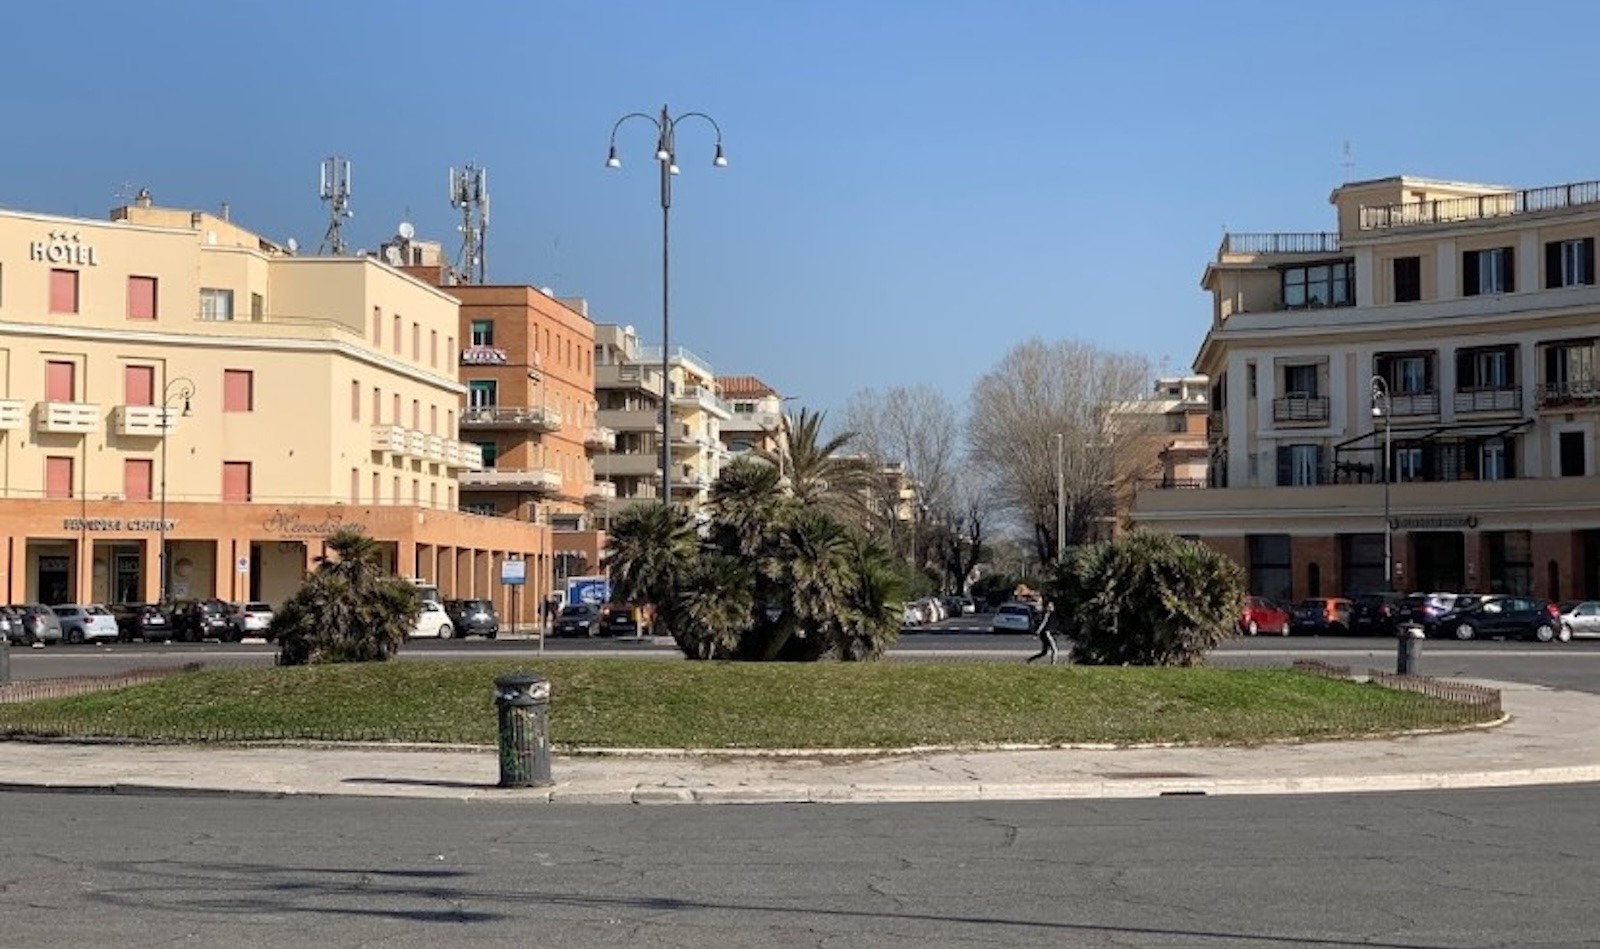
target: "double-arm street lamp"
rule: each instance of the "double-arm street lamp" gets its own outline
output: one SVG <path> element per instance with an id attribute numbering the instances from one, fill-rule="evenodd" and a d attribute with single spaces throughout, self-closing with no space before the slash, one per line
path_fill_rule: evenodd
<path id="1" fill-rule="evenodd" d="M 1381 419 L 1383 426 L 1382 470 L 1383 490 L 1384 560 L 1385 592 L 1394 592 L 1392 532 L 1390 509 L 1390 490 L 1392 457 L 1391 402 L 1388 384 L 1382 376 L 1375 375 L 1371 379 L 1370 388 L 1371 413 L 1374 419 Z"/>
<path id="2" fill-rule="evenodd" d="M 640 112 L 625 114 L 614 124 L 606 166 L 611 169 L 621 167 L 616 144 L 617 130 L 630 119 L 640 119 L 654 124 L 658 133 L 656 158 L 660 166 L 660 202 L 662 213 L 662 351 L 661 358 L 662 390 L 660 463 L 662 504 L 670 505 L 670 390 L 669 283 L 671 178 L 680 172 L 676 161 L 675 134 L 678 123 L 688 119 L 700 119 L 710 124 L 717 135 L 713 166 L 722 168 L 727 166 L 720 127 L 710 116 L 700 112 L 690 112 L 672 116 L 664 104 L 658 117 Z"/>
<path id="3" fill-rule="evenodd" d="M 195 384 L 188 377 L 178 377 L 167 382 L 163 390 L 161 421 L 161 473 L 159 485 L 158 554 L 160 592 L 160 604 L 167 605 L 170 601 L 170 560 L 167 543 L 167 444 L 171 426 L 172 408 L 174 402 L 182 401 L 181 416 L 188 417 L 191 412 L 190 401 L 195 391 Z"/>
<path id="4" fill-rule="evenodd" d="M 1057 562 L 1058 566 L 1065 560 L 1066 542 L 1065 532 L 1066 526 L 1064 460 L 1064 433 L 1053 434 L 1056 452 L 1055 462 L 1057 513 Z"/>

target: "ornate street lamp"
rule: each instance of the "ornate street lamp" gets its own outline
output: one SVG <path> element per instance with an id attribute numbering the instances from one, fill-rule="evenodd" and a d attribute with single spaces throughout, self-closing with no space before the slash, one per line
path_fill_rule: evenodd
<path id="1" fill-rule="evenodd" d="M 175 401 L 182 401 L 181 417 L 188 417 L 191 413 L 191 399 L 195 392 L 195 383 L 187 377 L 178 377 L 167 382 L 163 390 L 161 422 L 161 475 L 159 484 L 158 553 L 160 592 L 160 602 L 164 607 L 170 603 L 170 560 L 167 543 L 167 476 L 168 460 L 167 447 L 172 415 L 172 406 Z"/>
<path id="2" fill-rule="evenodd" d="M 1393 560 L 1392 531 L 1390 511 L 1390 490 L 1392 457 L 1391 400 L 1387 382 L 1383 377 L 1375 375 L 1371 379 L 1370 388 L 1371 413 L 1374 419 L 1382 419 L 1384 433 L 1382 468 L 1383 490 L 1384 559 L 1385 592 L 1393 592 Z"/>

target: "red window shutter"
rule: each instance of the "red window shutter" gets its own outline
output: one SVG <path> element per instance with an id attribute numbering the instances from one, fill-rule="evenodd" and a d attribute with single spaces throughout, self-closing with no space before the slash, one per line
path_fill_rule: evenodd
<path id="1" fill-rule="evenodd" d="M 223 462 L 223 502 L 249 502 L 251 498 L 251 462 Z"/>
<path id="2" fill-rule="evenodd" d="M 249 412 L 253 410 L 253 372 L 249 370 L 236 370 L 230 369 L 224 371 L 224 412 Z"/>
<path id="3" fill-rule="evenodd" d="M 124 404 L 132 406 L 150 406 L 154 404 L 155 367 L 151 366 L 125 366 L 124 375 Z"/>
<path id="4" fill-rule="evenodd" d="M 360 471 L 356 468 L 352 468 L 350 472 L 350 503 L 354 505 L 359 503 L 360 487 Z"/>
<path id="5" fill-rule="evenodd" d="M 50 311 L 56 313 L 77 313 L 79 309 L 79 275 L 78 271 L 53 269 L 50 273 Z"/>
<path id="6" fill-rule="evenodd" d="M 152 461 L 148 459 L 124 459 L 124 494 L 127 501 L 147 501 L 152 499 L 151 487 L 152 483 Z"/>
<path id="7" fill-rule="evenodd" d="M 350 402 L 351 420 L 359 423 L 360 419 L 361 388 L 359 381 L 352 381 Z"/>
<path id="8" fill-rule="evenodd" d="M 127 317 L 131 320 L 154 320 L 157 316 L 156 304 L 157 296 L 157 278 L 144 276 L 129 276 L 128 281 Z"/>
<path id="9" fill-rule="evenodd" d="M 69 499 L 73 497 L 73 457 L 46 457 L 45 483 L 45 496 L 49 499 Z"/>
<path id="10" fill-rule="evenodd" d="M 374 472 L 371 476 L 371 500 L 373 504 L 380 503 L 381 483 L 381 474 Z"/>
<path id="11" fill-rule="evenodd" d="M 76 402 L 75 371 L 75 364 L 71 362 L 51 361 L 47 363 L 45 400 L 53 402 Z"/>

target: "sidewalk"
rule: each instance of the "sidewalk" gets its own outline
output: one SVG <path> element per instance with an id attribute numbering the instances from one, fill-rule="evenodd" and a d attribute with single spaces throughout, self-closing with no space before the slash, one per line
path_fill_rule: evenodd
<path id="1" fill-rule="evenodd" d="M 1399 739 L 1216 749 L 1079 747 L 1042 750 L 925 751 L 869 756 L 844 753 L 709 755 L 640 752 L 558 755 L 552 760 L 553 788 L 499 789 L 497 755 L 491 750 L 415 750 L 283 747 L 226 748 L 0 741 L 0 790 L 40 789 L 108 793 L 239 794 L 257 796 L 371 796 L 504 802 L 631 803 L 877 802 L 1151 797 L 1166 794 L 1287 794 L 1490 787 L 1600 781 L 1600 695 L 1500 682 L 1481 683 L 1501 689 L 1508 722 L 1463 733 L 1417 735 Z"/>

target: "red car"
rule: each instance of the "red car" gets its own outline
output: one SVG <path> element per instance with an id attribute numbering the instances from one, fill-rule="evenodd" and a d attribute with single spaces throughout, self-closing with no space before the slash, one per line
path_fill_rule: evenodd
<path id="1" fill-rule="evenodd" d="M 1290 615 L 1286 609 L 1266 598 L 1252 596 L 1245 599 L 1238 622 L 1238 629 L 1241 634 L 1253 636 L 1259 633 L 1272 633 L 1288 636 L 1290 626 Z"/>

